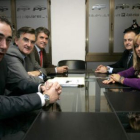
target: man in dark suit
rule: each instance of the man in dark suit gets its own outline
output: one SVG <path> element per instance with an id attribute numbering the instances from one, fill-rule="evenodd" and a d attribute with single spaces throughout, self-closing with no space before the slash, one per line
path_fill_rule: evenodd
<path id="1" fill-rule="evenodd" d="M 46 45 L 47 46 L 50 33 L 49 30 L 44 27 L 38 27 L 36 30 L 36 41 L 35 46 L 33 52 L 35 56 L 36 61 L 40 64 L 41 67 L 45 68 L 45 69 L 47 73 L 47 74 L 54 73 L 63 73 L 67 71 L 68 69 L 68 67 L 66 66 L 57 67 L 51 64 L 51 62 L 50 62 L 47 54 L 45 50 Z M 42 60 L 41 58 L 42 56 Z"/>
<path id="2" fill-rule="evenodd" d="M 107 66 L 101 65 L 100 65 L 96 68 L 95 72 L 100 73 L 116 73 L 124 70 L 130 68 L 133 64 L 133 54 L 132 50 L 133 46 L 133 40 L 137 33 L 138 32 L 133 31 L 135 30 L 129 29 L 131 30 L 126 30 L 126 32 L 124 34 L 124 43 L 125 49 L 120 60 L 113 64 Z"/>
<path id="3" fill-rule="evenodd" d="M 43 89 L 43 94 L 39 92 L 30 94 L 26 94 L 19 96 L 8 96 L 4 95 L 5 90 L 7 81 L 7 73 L 8 73 L 7 69 L 7 65 L 4 58 L 3 58 L 9 47 L 10 43 L 12 39 L 12 27 L 10 23 L 5 17 L 1 16 L 0 17 L 0 119 L 3 119 L 25 113 L 38 109 L 42 108 L 41 107 L 46 105 L 46 107 L 49 103 L 53 103 L 60 98 L 59 97 L 59 96 L 61 92 L 61 86 L 57 83 L 48 83 L 51 85 L 44 86 Z M 21 86 L 28 85 L 36 89 L 41 87 L 39 86 L 37 86 L 32 82 L 25 79 L 24 79 L 20 81 L 17 86 L 23 85 Z"/>
<path id="4" fill-rule="evenodd" d="M 10 46 L 5 56 L 5 59 L 7 63 L 8 68 L 7 81 L 12 92 L 13 89 L 11 88 L 15 87 L 18 82 L 23 79 L 26 79 L 32 82 L 39 83 L 37 84 L 42 83 L 46 80 L 44 77 L 46 75 L 46 71 L 42 68 L 40 66 L 35 59 L 33 54 L 31 54 L 32 51 L 34 47 L 35 40 L 35 31 L 33 28 L 29 27 L 22 27 L 17 31 L 15 39 L 15 43 Z M 28 84 L 27 87 L 28 89 Z"/>

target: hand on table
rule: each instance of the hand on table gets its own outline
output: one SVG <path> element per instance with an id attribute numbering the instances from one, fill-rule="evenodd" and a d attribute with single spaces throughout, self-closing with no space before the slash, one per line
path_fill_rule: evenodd
<path id="1" fill-rule="evenodd" d="M 108 80 L 104 80 L 103 83 L 106 84 L 118 82 L 120 83 L 120 78 L 122 77 L 118 74 L 112 74 L 110 75 Z"/>
<path id="2" fill-rule="evenodd" d="M 100 73 L 107 73 L 107 67 L 103 65 L 99 65 L 96 69 L 95 72 Z"/>
<path id="3" fill-rule="evenodd" d="M 64 73 L 68 71 L 68 66 L 60 66 L 62 67 L 57 67 L 57 73 Z"/>
<path id="4" fill-rule="evenodd" d="M 106 80 L 102 81 L 102 83 L 106 84 L 115 83 L 115 81 L 111 78 L 110 77 Z"/>
<path id="5" fill-rule="evenodd" d="M 50 84 L 46 87 L 49 89 L 44 90 L 43 94 L 45 94 L 49 95 L 50 99 L 50 103 L 53 103 L 60 99 L 60 95 L 62 91 L 62 88 L 58 82 L 50 83 L 49 82 L 45 85 Z"/>

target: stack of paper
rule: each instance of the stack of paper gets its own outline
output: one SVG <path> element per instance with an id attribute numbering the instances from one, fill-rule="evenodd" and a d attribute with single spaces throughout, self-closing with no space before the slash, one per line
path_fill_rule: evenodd
<path id="1" fill-rule="evenodd" d="M 81 87 L 85 85 L 85 82 L 84 77 L 55 77 L 54 79 L 50 79 L 47 81 L 52 82 L 57 82 L 63 87 Z"/>

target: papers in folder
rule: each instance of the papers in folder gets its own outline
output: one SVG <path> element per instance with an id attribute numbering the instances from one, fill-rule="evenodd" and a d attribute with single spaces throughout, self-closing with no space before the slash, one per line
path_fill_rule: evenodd
<path id="1" fill-rule="evenodd" d="M 50 79 L 47 81 L 53 82 L 57 82 L 63 87 L 82 87 L 86 84 L 85 83 L 84 77 L 55 77 L 54 79 Z"/>

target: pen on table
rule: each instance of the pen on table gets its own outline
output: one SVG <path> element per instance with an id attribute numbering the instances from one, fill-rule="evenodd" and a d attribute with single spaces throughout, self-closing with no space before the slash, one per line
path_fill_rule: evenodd
<path id="1" fill-rule="evenodd" d="M 70 81 L 66 81 L 66 83 L 72 82 Z"/>

